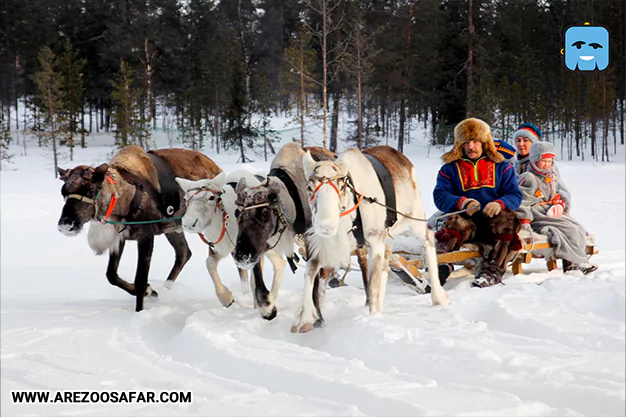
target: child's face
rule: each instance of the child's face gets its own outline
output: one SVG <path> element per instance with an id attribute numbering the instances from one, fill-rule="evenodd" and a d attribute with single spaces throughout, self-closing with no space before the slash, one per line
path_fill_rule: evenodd
<path id="1" fill-rule="evenodd" d="M 552 167 L 553 163 L 553 158 L 543 158 L 538 161 L 537 162 L 536 164 L 539 169 L 548 169 Z"/>
<path id="2" fill-rule="evenodd" d="M 518 152 L 521 156 L 526 156 L 529 154 L 530 148 L 532 144 L 531 140 L 525 137 L 517 137 L 515 140 L 515 145 Z"/>

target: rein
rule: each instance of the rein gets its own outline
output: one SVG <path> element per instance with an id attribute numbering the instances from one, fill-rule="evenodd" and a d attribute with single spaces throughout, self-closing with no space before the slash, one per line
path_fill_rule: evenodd
<path id="1" fill-rule="evenodd" d="M 357 191 L 350 181 L 348 176 L 338 176 L 330 178 L 314 176 L 311 176 L 309 180 L 313 179 L 317 179 L 321 182 L 314 190 L 308 202 L 312 202 L 316 194 L 323 185 L 328 184 L 334 189 L 341 202 L 342 198 L 341 195 L 337 187 L 333 181 L 339 179 L 345 179 L 348 187 L 357 198 L 356 205 L 346 211 L 342 210 L 340 217 L 348 215 L 357 209 L 363 199 L 367 201 L 367 202 L 377 204 L 406 218 L 417 221 L 428 222 L 448 217 L 457 214 L 463 213 L 469 210 L 465 209 L 453 212 L 447 213 L 427 219 L 419 218 L 402 213 L 394 208 L 379 202 L 376 197 L 367 197 Z"/>

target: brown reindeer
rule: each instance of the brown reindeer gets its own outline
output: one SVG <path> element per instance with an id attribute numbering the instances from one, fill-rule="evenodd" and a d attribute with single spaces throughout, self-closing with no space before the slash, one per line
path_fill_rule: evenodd
<path id="1" fill-rule="evenodd" d="M 148 278 L 155 235 L 164 234 L 175 250 L 175 262 L 167 278 L 166 286 L 171 287 L 192 254 L 182 231 L 180 217 L 185 214 L 186 207 L 183 201 L 183 193 L 175 182 L 176 177 L 195 180 L 215 177 L 221 170 L 213 161 L 201 153 L 184 149 L 165 149 L 146 152 L 138 146 L 127 146 L 119 151 L 109 163 L 94 167 L 83 165 L 70 169 L 58 169 L 63 185 L 61 192 L 65 200 L 58 226 L 59 231 L 68 236 L 77 236 L 86 223 L 90 223 L 88 238 L 89 245 L 98 256 L 109 250 L 109 259 L 106 275 L 110 283 L 136 296 L 136 311 L 142 311 L 144 296 L 157 296 L 148 283 Z M 117 271 L 126 240 L 136 240 L 138 244 L 138 261 L 134 284 L 120 278 Z"/>

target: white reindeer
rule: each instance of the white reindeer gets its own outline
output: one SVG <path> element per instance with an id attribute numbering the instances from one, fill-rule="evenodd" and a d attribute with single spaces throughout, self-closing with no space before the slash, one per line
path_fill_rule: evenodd
<path id="1" fill-rule="evenodd" d="M 448 304 L 449 300 L 439 280 L 433 232 L 428 229 L 426 223 L 410 219 L 398 214 L 396 223 L 388 229 L 386 225 L 387 211 L 385 207 L 362 198 L 363 196 L 376 198 L 382 204 L 386 203 L 385 194 L 377 173 L 365 154 L 375 157 L 386 169 L 391 179 L 395 193 L 396 211 L 418 218 L 426 218 L 413 165 L 403 154 L 388 146 L 376 146 L 362 152 L 354 148 L 346 150 L 335 162 L 329 161 L 314 162 L 308 152 L 302 157 L 309 195 L 313 226 L 307 234 L 307 262 L 305 274 L 305 285 L 300 307 L 291 331 L 307 332 L 323 323 L 318 297 L 313 297 L 314 280 L 319 268 L 338 268 L 343 264 L 349 263 L 351 254 L 357 246 L 353 228 L 358 209 L 362 224 L 362 231 L 368 252 L 368 265 L 369 283 L 367 287 L 370 312 L 382 312 L 388 275 L 388 265 L 391 252 L 387 239 L 407 231 L 422 241 L 427 263 L 431 288 L 431 297 L 434 304 Z"/>
<path id="2" fill-rule="evenodd" d="M 246 170 L 238 170 L 226 175 L 222 172 L 214 178 L 192 181 L 180 178 L 175 178 L 179 185 L 184 192 L 187 209 L 182 221 L 183 229 L 188 232 L 200 234 L 204 241 L 209 244 L 209 254 L 206 260 L 206 267 L 214 283 L 216 294 L 223 306 L 228 307 L 233 303 L 232 293 L 222 282 L 216 268 L 222 259 L 233 253 L 235 240 L 238 234 L 238 226 L 235 216 L 235 203 L 236 195 L 234 187 L 241 178 L 245 178 L 248 184 L 257 185 L 261 182 L 258 178 Z M 274 251 L 267 251 L 266 256 L 272 264 L 274 272 L 274 277 L 271 290 L 272 309 L 277 297 L 281 281 L 283 277 L 286 264 L 286 260 Z M 248 280 L 248 271 L 238 268 L 240 278 L 245 292 L 247 292 Z M 258 307 L 256 299 L 253 304 Z"/>

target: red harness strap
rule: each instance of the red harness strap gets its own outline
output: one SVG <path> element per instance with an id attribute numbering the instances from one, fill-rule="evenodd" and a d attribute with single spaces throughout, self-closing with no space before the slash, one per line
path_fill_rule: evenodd
<path id="1" fill-rule="evenodd" d="M 312 202 L 315 197 L 316 194 L 323 185 L 327 184 L 331 186 L 335 191 L 337 194 L 340 201 L 342 200 L 341 194 L 336 186 L 333 182 L 332 179 L 324 178 L 323 178 L 318 185 L 314 190 L 308 202 Z"/>
<path id="2" fill-rule="evenodd" d="M 333 188 L 336 193 L 338 197 L 340 202 L 342 201 L 342 197 L 339 190 L 332 180 L 332 178 L 323 178 L 318 185 L 314 190 L 311 195 L 309 202 L 312 202 L 316 194 L 323 185 L 328 184 Z M 340 217 L 344 217 L 344 216 L 348 215 L 357 209 L 363 199 L 363 195 L 359 195 L 356 204 L 351 208 L 347 210 L 341 212 Z"/>
<path id="3" fill-rule="evenodd" d="M 107 210 L 104 218 L 99 221 L 102 223 L 104 223 L 110 218 L 118 200 L 114 192 L 111 197 L 111 201 Z M 115 184 L 115 182 L 111 176 L 107 175 L 106 176 L 107 181 L 111 184 Z"/>
<path id="4" fill-rule="evenodd" d="M 340 217 L 344 217 L 344 216 L 348 215 L 354 211 L 358 208 L 360 204 L 363 199 L 363 195 L 359 195 L 357 202 L 353 207 L 347 210 L 342 212 L 340 215 Z"/>
<path id="5" fill-rule="evenodd" d="M 199 233 L 199 236 L 203 242 L 212 247 L 220 243 L 223 238 L 224 238 L 226 231 L 226 222 L 228 217 L 226 213 L 227 212 L 223 212 L 222 227 L 220 234 L 218 238 L 215 242 L 209 242 L 202 233 Z"/>

